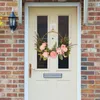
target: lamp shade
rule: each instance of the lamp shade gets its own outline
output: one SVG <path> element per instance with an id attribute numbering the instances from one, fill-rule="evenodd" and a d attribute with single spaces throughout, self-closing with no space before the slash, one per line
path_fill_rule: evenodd
<path id="1" fill-rule="evenodd" d="M 16 19 L 17 18 L 14 13 L 14 12 L 13 10 L 8 18 L 9 18 L 9 26 L 12 31 L 14 31 L 15 30 L 17 26 Z"/>

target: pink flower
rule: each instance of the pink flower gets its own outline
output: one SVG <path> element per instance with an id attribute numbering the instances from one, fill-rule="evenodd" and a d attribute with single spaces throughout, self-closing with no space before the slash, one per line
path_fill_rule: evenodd
<path id="1" fill-rule="evenodd" d="M 41 45 L 40 48 L 40 49 L 42 52 L 45 48 L 45 46 Z"/>
<path id="2" fill-rule="evenodd" d="M 40 45 L 40 49 L 42 52 L 45 48 L 47 44 L 46 43 L 45 41 L 44 43 L 42 43 L 41 47 Z"/>
<path id="3" fill-rule="evenodd" d="M 44 51 L 42 55 L 44 58 L 48 58 L 49 54 L 49 53 L 45 51 L 45 53 Z"/>
<path id="4" fill-rule="evenodd" d="M 61 49 L 62 48 L 57 48 L 56 50 L 57 54 L 58 54 L 62 55 L 63 53 Z"/>
<path id="5" fill-rule="evenodd" d="M 43 45 L 41 46 L 46 46 L 48 44 L 45 42 L 41 44 Z"/>
<path id="6" fill-rule="evenodd" d="M 53 52 L 50 52 L 50 55 L 52 58 L 56 58 L 57 54 L 55 51 L 51 51 Z"/>
<path id="7" fill-rule="evenodd" d="M 61 46 L 61 50 L 64 52 L 67 52 L 68 50 L 66 46 L 67 45 L 62 44 Z"/>

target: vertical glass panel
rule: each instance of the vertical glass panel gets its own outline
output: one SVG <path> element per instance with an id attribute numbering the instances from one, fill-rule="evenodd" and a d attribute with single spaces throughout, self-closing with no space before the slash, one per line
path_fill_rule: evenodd
<path id="1" fill-rule="evenodd" d="M 58 16 L 58 30 L 59 34 L 61 34 L 64 38 L 65 34 L 68 38 L 69 32 L 69 17 L 67 16 Z M 69 64 L 69 58 L 65 58 L 62 60 L 61 61 L 58 57 L 58 68 L 61 69 L 68 69 L 69 68 L 68 64 L 69 66 L 68 62 Z M 60 37 L 59 35 L 59 39 L 60 41 Z"/>
<path id="2" fill-rule="evenodd" d="M 45 36 L 43 35 L 46 34 L 48 29 L 47 28 L 47 16 L 37 16 L 37 31 L 40 37 L 41 37 Z M 38 54 L 37 56 L 37 69 L 46 69 L 47 67 L 47 61 L 43 61 L 43 59 L 40 60 L 40 56 Z M 48 42 L 47 41 L 47 34 L 44 38 L 44 41 Z"/>

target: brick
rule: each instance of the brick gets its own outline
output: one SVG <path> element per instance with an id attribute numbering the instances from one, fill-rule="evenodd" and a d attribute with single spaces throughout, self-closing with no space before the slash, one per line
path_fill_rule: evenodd
<path id="1" fill-rule="evenodd" d="M 88 94 L 83 93 L 85 94 L 81 94 L 81 95 L 83 98 L 88 96 L 86 95 Z"/>
<path id="2" fill-rule="evenodd" d="M 0 92 L 3 92 L 3 89 L 0 89 Z"/>
<path id="3" fill-rule="evenodd" d="M 5 70 L 5 67 L 0 66 L 0 70 Z"/>
<path id="4" fill-rule="evenodd" d="M 0 62 L 0 65 L 5 65 L 5 62 Z"/>
<path id="5" fill-rule="evenodd" d="M 0 39 L 7 38 L 12 38 L 12 36 L 10 35 L 0 35 Z"/>
<path id="6" fill-rule="evenodd" d="M 19 52 L 24 52 L 24 49 L 19 49 Z"/>
<path id="7" fill-rule="evenodd" d="M 100 84 L 100 80 L 96 80 L 95 83 L 96 84 Z"/>
<path id="8" fill-rule="evenodd" d="M 0 6 L 4 6 L 3 7 L 5 6 L 5 2 L 0 2 Z"/>
<path id="9" fill-rule="evenodd" d="M 88 53 L 88 57 L 94 57 L 94 53 Z"/>
<path id="10" fill-rule="evenodd" d="M 94 75 L 94 71 L 81 71 L 81 75 Z"/>
<path id="11" fill-rule="evenodd" d="M 82 46 L 80 47 L 85 48 L 94 48 L 94 44 L 82 44 Z"/>
<path id="12" fill-rule="evenodd" d="M 24 77 L 25 76 L 21 75 L 20 74 L 19 79 L 24 79 Z"/>
<path id="13" fill-rule="evenodd" d="M 5 58 L 0 58 L 0 61 L 5 61 Z"/>
<path id="14" fill-rule="evenodd" d="M 100 66 L 100 62 L 94 62 L 94 66 Z"/>
<path id="15" fill-rule="evenodd" d="M 17 88 L 17 85 L 15 84 L 7 84 L 7 88 Z"/>
<path id="16" fill-rule="evenodd" d="M 100 61 L 100 58 L 88 58 L 88 61 L 96 61 L 94 62 L 99 61 Z"/>
<path id="17" fill-rule="evenodd" d="M 96 29 L 100 29 L 100 26 L 95 26 Z"/>
<path id="18" fill-rule="evenodd" d="M 0 80 L 0 84 L 7 83 L 12 83 L 12 80 Z"/>
<path id="19" fill-rule="evenodd" d="M 21 48 L 19 47 L 23 48 L 24 46 L 24 44 L 14 44 L 13 47 L 15 48 L 19 48 L 17 47 Z"/>
<path id="20" fill-rule="evenodd" d="M 5 31 L 4 30 L 0 30 L 0 34 L 5 34 Z M 0 37 L 1 37 L 1 36 L 0 35 Z"/>
<path id="21" fill-rule="evenodd" d="M 17 79 L 19 77 L 16 75 L 8 75 L 7 74 L 6 79 Z"/>
<path id="22" fill-rule="evenodd" d="M 24 97 L 24 95 L 25 94 L 21 93 L 17 95 L 20 97 Z"/>
<path id="23" fill-rule="evenodd" d="M 100 75 L 100 71 L 98 69 L 96 72 L 95 70 L 95 75 Z"/>
<path id="24" fill-rule="evenodd" d="M 96 98 L 100 97 L 100 94 L 89 94 L 88 97 L 92 97 Z"/>
<path id="25" fill-rule="evenodd" d="M 6 58 L 7 61 L 17 61 L 19 59 L 17 58 L 13 58 L 15 57 L 11 58 Z"/>
<path id="26" fill-rule="evenodd" d="M 100 76 L 88 76 L 88 79 L 100 79 Z"/>
<path id="27" fill-rule="evenodd" d="M 89 15 L 88 20 L 94 20 L 94 19 L 93 15 L 91 18 Z"/>
<path id="28" fill-rule="evenodd" d="M 85 84 L 94 84 L 94 80 L 82 80 L 82 82 L 80 83 Z"/>
<path id="29" fill-rule="evenodd" d="M 19 68 L 12 66 L 7 66 L 6 69 L 9 70 L 17 70 Z"/>
<path id="30" fill-rule="evenodd" d="M 94 9 L 97 11 L 100 11 L 100 7 Z"/>
<path id="31" fill-rule="evenodd" d="M 86 80 L 87 78 L 87 76 L 81 76 L 82 81 L 83 80 Z"/>
<path id="32" fill-rule="evenodd" d="M 0 84 L 0 88 L 5 88 L 5 84 Z"/>
<path id="33" fill-rule="evenodd" d="M 82 53 L 82 57 L 88 57 L 88 53 Z"/>
<path id="34" fill-rule="evenodd" d="M 90 89 L 85 89 L 80 92 L 84 93 L 94 93 L 94 90 Z"/>
<path id="35" fill-rule="evenodd" d="M 24 71 L 13 71 L 13 74 L 24 74 Z"/>
<path id="36" fill-rule="evenodd" d="M 7 96 L 10 97 L 17 97 L 17 93 L 7 93 Z"/>
<path id="37" fill-rule="evenodd" d="M 15 49 L 8 49 L 5 51 L 10 52 L 17 52 L 19 50 Z"/>
<path id="38" fill-rule="evenodd" d="M 17 2 L 9 2 L 5 5 L 8 6 L 18 6 Z"/>
<path id="39" fill-rule="evenodd" d="M 83 35 L 80 37 L 87 39 L 85 38 L 89 38 L 93 39 L 94 37 L 94 35 Z"/>
<path id="40" fill-rule="evenodd" d="M 100 48 L 100 44 L 96 44 L 95 46 L 96 48 Z"/>
<path id="41" fill-rule="evenodd" d="M 2 98 L 1 96 L 0 100 L 11 100 L 11 98 Z"/>
<path id="42" fill-rule="evenodd" d="M 18 56 L 21 57 L 19 56 L 23 57 L 24 55 L 24 53 L 13 53 L 13 56 Z"/>
<path id="43" fill-rule="evenodd" d="M 13 83 L 24 83 L 24 80 L 13 80 Z"/>
<path id="44" fill-rule="evenodd" d="M 98 34 L 96 34 L 95 37 L 96 39 L 100 39 L 100 35 Z"/>
<path id="45" fill-rule="evenodd" d="M 89 12 L 89 16 L 100 16 L 100 12 Z"/>
<path id="46" fill-rule="evenodd" d="M 5 79 L 5 75 L 0 75 L 0 79 Z"/>
<path id="47" fill-rule="evenodd" d="M 19 67 L 19 70 L 24 70 L 24 67 Z"/>
<path id="48" fill-rule="evenodd" d="M 82 90 L 83 89 L 86 89 L 87 87 L 87 85 L 81 85 Z"/>
<path id="49" fill-rule="evenodd" d="M 82 26 L 82 30 L 94 30 L 94 26 Z"/>
<path id="50" fill-rule="evenodd" d="M 95 20 L 100 20 L 100 17 L 95 17 Z"/>
<path id="51" fill-rule="evenodd" d="M 84 100 L 94 100 L 92 97 L 92 99 L 89 97 L 85 97 L 81 99 Z"/>
<path id="52" fill-rule="evenodd" d="M 0 49 L 0 52 L 5 52 L 5 49 Z"/>
<path id="53" fill-rule="evenodd" d="M 11 74 L 11 71 L 0 71 L 0 74 Z"/>
<path id="54" fill-rule="evenodd" d="M 87 58 L 81 58 L 81 61 L 87 61 Z"/>
<path id="55" fill-rule="evenodd" d="M 92 8 L 88 8 L 88 11 L 94 11 L 94 8 L 90 7 Z"/>
<path id="56" fill-rule="evenodd" d="M 88 88 L 91 89 L 96 89 L 100 88 L 100 85 L 88 85 Z"/>
<path id="57" fill-rule="evenodd" d="M 0 48 L 2 47 L 6 48 L 4 47 L 11 47 L 11 44 L 0 44 Z"/>
<path id="58" fill-rule="evenodd" d="M 13 62 L 13 65 L 24 65 L 24 62 Z"/>
<path id="59" fill-rule="evenodd" d="M 81 67 L 81 70 L 87 70 L 87 67 Z"/>
<path id="60" fill-rule="evenodd" d="M 15 35 L 12 37 L 17 38 L 24 38 L 24 35 Z"/>
<path id="61" fill-rule="evenodd" d="M 97 52 L 100 52 L 100 49 L 97 49 Z"/>
<path id="62" fill-rule="evenodd" d="M 93 66 L 89 66 L 88 69 L 89 70 L 100 70 L 100 67 Z"/>
<path id="63" fill-rule="evenodd" d="M 94 62 L 81 62 L 81 65 L 90 66 L 94 66 Z"/>
<path id="64" fill-rule="evenodd" d="M 100 31 L 90 31 L 87 33 L 92 34 L 100 34 Z"/>
<path id="65" fill-rule="evenodd" d="M 0 43 L 5 43 L 5 40 L 0 40 Z"/>
<path id="66" fill-rule="evenodd" d="M 95 93 L 99 93 L 100 95 L 100 90 L 95 90 Z"/>

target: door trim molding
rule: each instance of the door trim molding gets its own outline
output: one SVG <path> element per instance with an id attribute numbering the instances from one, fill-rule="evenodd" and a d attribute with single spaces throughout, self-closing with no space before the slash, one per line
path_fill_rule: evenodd
<path id="1" fill-rule="evenodd" d="M 78 19 L 77 21 L 78 25 L 77 29 L 78 35 L 77 40 L 78 38 L 78 44 L 77 42 L 78 46 L 78 50 L 77 52 L 78 56 L 76 57 L 78 57 L 77 64 L 78 62 L 77 77 L 77 100 L 81 100 L 81 66 L 80 68 L 81 64 L 81 6 L 79 2 L 71 2 L 73 3 L 69 2 L 65 2 L 63 3 L 59 2 L 55 3 L 56 2 L 47 3 L 45 2 L 41 3 L 43 2 L 39 3 L 33 2 L 34 3 L 30 2 L 29 3 L 25 3 L 25 7 L 24 9 L 25 13 L 24 18 L 25 16 L 25 49 L 24 56 L 25 54 L 24 59 L 24 64 L 25 62 L 24 66 L 25 64 L 24 71 L 24 100 L 28 100 L 28 77 L 29 79 L 28 74 L 28 65 L 29 67 L 28 58 L 28 15 L 29 15 L 28 11 L 29 7 L 77 7 L 77 19 Z"/>

